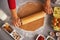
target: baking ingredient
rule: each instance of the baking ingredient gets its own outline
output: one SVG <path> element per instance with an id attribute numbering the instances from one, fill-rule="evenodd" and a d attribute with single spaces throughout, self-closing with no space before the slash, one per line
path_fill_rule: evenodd
<path id="1" fill-rule="evenodd" d="M 56 32 L 56 36 L 60 36 L 60 32 Z"/>
<path id="2" fill-rule="evenodd" d="M 21 19 L 22 25 L 21 24 L 20 28 L 28 31 L 34 31 L 39 28 L 43 26 L 44 22 L 44 18 L 46 13 L 44 12 L 42 12 L 42 5 L 40 1 L 35 1 L 37 2 L 27 2 L 19 7 L 18 10 L 18 15 Z"/>
<path id="3" fill-rule="evenodd" d="M 49 37 L 48 35 L 46 40 L 55 40 L 54 37 L 50 36 Z"/>
<path id="4" fill-rule="evenodd" d="M 60 18 L 58 18 L 59 23 L 60 22 Z"/>
<path id="5" fill-rule="evenodd" d="M 50 36 L 53 37 L 55 37 L 55 33 L 54 32 L 50 32 Z"/>
<path id="6" fill-rule="evenodd" d="M 60 7 L 54 7 L 53 19 L 52 22 L 54 31 L 55 30 L 56 31 L 60 31 Z"/>
<path id="7" fill-rule="evenodd" d="M 41 4 L 41 2 L 28 2 L 24 4 L 18 8 L 18 15 L 20 18 L 28 16 L 35 13 L 40 11 L 42 7 Z"/>
<path id="8" fill-rule="evenodd" d="M 41 36 L 37 39 L 40 40 L 44 40 L 44 37 Z"/>
<path id="9" fill-rule="evenodd" d="M 52 38 L 48 38 L 47 40 L 54 40 Z"/>
<path id="10" fill-rule="evenodd" d="M 59 31 L 60 29 L 60 25 L 59 18 L 53 18 L 52 22 L 54 30 Z"/>
<path id="11" fill-rule="evenodd" d="M 20 40 L 21 37 L 18 32 L 14 29 L 7 23 L 5 23 L 2 27 L 10 36 L 16 40 Z"/>
<path id="12" fill-rule="evenodd" d="M 54 7 L 54 11 L 53 16 L 56 18 L 60 18 L 60 7 Z"/>
<path id="13" fill-rule="evenodd" d="M 12 35 L 15 40 L 20 40 L 21 36 L 15 31 L 14 32 L 13 30 Z"/>
<path id="14" fill-rule="evenodd" d="M 60 27 L 60 23 L 57 23 L 57 26 Z"/>
<path id="15" fill-rule="evenodd" d="M 57 19 L 55 18 L 53 18 L 52 22 L 55 27 L 56 25 Z"/>
<path id="16" fill-rule="evenodd" d="M 3 28 L 10 33 L 14 30 L 10 27 L 10 25 L 6 23 Z"/>
<path id="17" fill-rule="evenodd" d="M 56 26 L 52 28 L 56 31 L 60 31 L 60 28 L 57 26 Z"/>
<path id="18" fill-rule="evenodd" d="M 60 40 L 60 37 L 57 37 L 57 40 Z"/>

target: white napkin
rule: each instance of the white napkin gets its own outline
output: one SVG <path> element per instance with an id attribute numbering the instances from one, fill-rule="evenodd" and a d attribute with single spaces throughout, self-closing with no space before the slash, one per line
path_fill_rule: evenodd
<path id="1" fill-rule="evenodd" d="M 5 12 L 0 9 L 0 19 L 3 21 L 7 19 L 7 16 Z"/>

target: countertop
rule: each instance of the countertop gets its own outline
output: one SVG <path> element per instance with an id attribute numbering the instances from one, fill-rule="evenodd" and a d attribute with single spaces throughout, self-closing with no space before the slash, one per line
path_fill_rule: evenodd
<path id="1" fill-rule="evenodd" d="M 15 28 L 14 29 L 18 31 L 19 34 L 23 36 L 23 39 L 21 40 L 35 40 L 38 34 L 42 34 L 46 36 L 47 36 L 49 31 L 53 31 L 51 24 L 51 22 L 50 22 L 52 18 L 52 15 L 46 15 L 44 22 L 44 23 L 43 27 L 36 30 L 37 31 L 31 31 L 33 32 L 24 30 L 23 29 Z M 7 0 L 0 0 L 0 9 L 1 9 L 6 13 L 7 13 L 8 16 L 11 16 L 10 11 L 8 7 Z M 0 40 L 10 40 L 8 39 L 13 40 L 9 37 L 8 36 L 6 33 L 5 33 L 0 29 Z M 17 0 L 17 5 L 19 5 L 18 1 L 19 2 L 22 3 L 26 1 L 27 0 L 19 1 Z M 53 4 L 51 5 L 55 6 L 57 5 Z M 8 38 L 6 38 L 7 36 Z M 18 7 L 17 6 L 17 8 L 18 8 Z"/>

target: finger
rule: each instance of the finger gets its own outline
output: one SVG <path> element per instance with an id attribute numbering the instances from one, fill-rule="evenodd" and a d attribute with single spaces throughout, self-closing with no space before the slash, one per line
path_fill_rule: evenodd
<path id="1" fill-rule="evenodd" d="M 19 19 L 19 22 L 18 22 L 21 27 L 21 21 Z"/>
<path id="2" fill-rule="evenodd" d="M 50 14 L 54 13 L 53 12 L 52 8 L 51 7 Z"/>
<path id="3" fill-rule="evenodd" d="M 13 24 L 16 28 L 16 23 L 14 22 L 13 23 Z"/>
<path id="4" fill-rule="evenodd" d="M 18 20 L 18 24 L 21 25 L 21 22 L 19 18 Z"/>
<path id="5" fill-rule="evenodd" d="M 17 23 L 16 21 L 16 26 L 19 27 L 18 21 Z"/>
<path id="6" fill-rule="evenodd" d="M 53 9 L 51 9 L 52 11 L 53 14 Z"/>
<path id="7" fill-rule="evenodd" d="M 21 23 L 19 19 L 18 22 L 19 28 L 21 25 Z"/>

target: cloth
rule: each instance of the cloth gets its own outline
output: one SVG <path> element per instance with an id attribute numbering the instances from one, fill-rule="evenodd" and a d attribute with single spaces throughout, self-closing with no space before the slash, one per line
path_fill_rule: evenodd
<path id="1" fill-rule="evenodd" d="M 16 8 L 16 4 L 15 0 L 8 0 L 8 4 L 10 9 L 15 9 Z"/>

